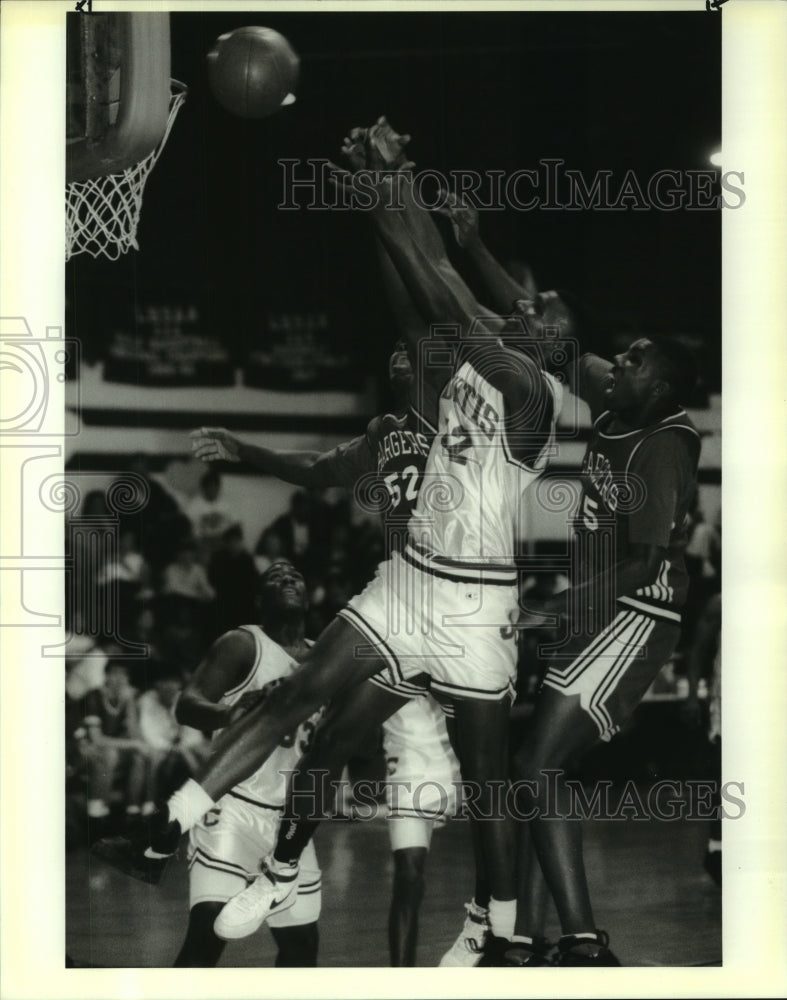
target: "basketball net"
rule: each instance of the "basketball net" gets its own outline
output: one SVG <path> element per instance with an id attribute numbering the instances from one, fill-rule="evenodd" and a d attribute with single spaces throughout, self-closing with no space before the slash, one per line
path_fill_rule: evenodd
<path id="1" fill-rule="evenodd" d="M 168 119 L 163 137 L 151 153 L 136 164 L 117 174 L 111 174 L 81 182 L 71 182 L 66 185 L 66 260 L 79 253 L 89 253 L 94 259 L 103 256 L 114 261 L 131 249 L 139 250 L 136 238 L 145 184 L 165 145 L 178 112 L 186 97 L 189 88 L 173 78 L 171 82 L 171 95 Z"/>

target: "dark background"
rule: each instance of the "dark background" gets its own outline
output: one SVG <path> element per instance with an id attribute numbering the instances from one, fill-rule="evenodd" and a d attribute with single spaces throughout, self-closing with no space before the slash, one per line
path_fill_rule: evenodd
<path id="1" fill-rule="evenodd" d="M 327 311 L 330 337 L 347 352 L 360 373 L 381 374 L 394 331 L 384 303 L 367 222 L 362 213 L 276 210 L 282 195 L 280 158 L 337 157 L 342 138 L 354 124 L 369 124 L 383 112 L 398 130 L 412 132 L 411 154 L 420 169 L 512 170 L 537 167 L 540 158 L 560 157 L 590 180 L 597 169 L 613 170 L 617 183 L 632 168 L 643 186 L 655 170 L 708 170 L 708 155 L 720 147 L 720 17 L 697 13 L 261 13 L 175 13 L 171 16 L 173 76 L 188 83 L 190 94 L 146 189 L 138 238 L 142 250 L 113 263 L 78 256 L 66 266 L 70 335 L 80 337 L 87 360 L 97 357 L 115 314 L 152 295 L 188 296 L 198 303 L 205 328 L 218 333 L 235 359 L 262 339 L 266 313 L 273 310 Z M 483 239 L 500 259 L 516 256 L 529 262 L 541 287 L 565 286 L 583 295 L 602 317 L 612 345 L 614 335 L 660 330 L 699 339 L 708 384 L 719 383 L 721 215 L 719 211 L 508 211 L 482 214 Z M 205 57 L 219 34 L 247 24 L 263 24 L 284 33 L 302 59 L 297 103 L 263 122 L 237 119 L 219 107 L 208 89 Z"/>

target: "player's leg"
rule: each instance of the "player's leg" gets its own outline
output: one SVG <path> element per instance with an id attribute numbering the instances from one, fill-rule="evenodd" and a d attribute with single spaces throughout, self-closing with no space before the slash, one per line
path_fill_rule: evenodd
<path id="1" fill-rule="evenodd" d="M 506 965 L 545 965 L 548 946 L 545 934 L 547 912 L 550 899 L 549 890 L 532 839 L 530 824 L 521 822 L 517 824 L 517 914 L 513 941 L 515 946 L 506 952 L 504 959 Z"/>
<path id="2" fill-rule="evenodd" d="M 247 885 L 250 871 L 255 871 L 258 854 L 271 844 L 278 824 L 276 811 L 254 807 L 239 800 L 227 798 L 219 806 L 203 817 L 190 833 L 188 855 L 189 883 L 189 917 L 185 940 L 174 963 L 174 967 L 216 967 L 226 943 L 216 935 L 213 925 L 224 904 Z"/>
<path id="3" fill-rule="evenodd" d="M 478 823 L 472 822 L 470 826 L 475 868 L 475 886 L 474 895 L 470 902 L 465 904 L 466 916 L 460 933 L 449 949 L 442 955 L 439 965 L 443 967 L 474 967 L 480 962 L 485 942 L 489 932 L 489 905 L 490 893 Z M 456 726 L 453 703 L 444 701 L 445 722 L 451 746 L 457 758 Z"/>
<path id="4" fill-rule="evenodd" d="M 278 928 L 271 927 L 271 931 L 278 948 L 275 964 L 276 968 L 303 968 L 316 967 L 319 942 L 319 932 L 317 922 L 288 927 Z"/>
<path id="5" fill-rule="evenodd" d="M 302 758 L 292 777 L 274 852 L 264 860 L 261 873 L 247 889 L 231 900 L 218 917 L 215 926 L 216 932 L 225 939 L 245 937 L 254 932 L 269 916 L 272 911 L 292 905 L 299 875 L 299 862 L 321 819 L 327 814 L 335 793 L 335 784 L 354 749 L 369 733 L 405 704 L 408 698 L 386 688 L 367 682 L 349 691 L 335 702 L 328 716 L 318 728 L 312 745 Z"/>
<path id="6" fill-rule="evenodd" d="M 180 951 L 174 962 L 174 967 L 201 967 L 208 968 L 216 966 L 223 952 L 226 943 L 214 933 L 213 925 L 218 914 L 224 905 L 225 900 L 200 902 L 191 908 L 186 936 Z"/>
<path id="7" fill-rule="evenodd" d="M 534 892 L 538 893 L 538 882 L 543 872 L 556 905 L 564 935 L 594 934 L 596 930 L 586 878 L 582 844 L 582 824 L 564 818 L 571 810 L 571 800 L 563 769 L 574 756 L 588 749 L 598 741 L 599 735 L 596 725 L 581 706 L 579 696 L 566 696 L 550 688 L 544 688 L 539 697 L 532 727 L 515 757 L 515 776 L 533 784 L 521 789 L 519 807 L 525 813 L 534 813 L 534 818 L 528 822 L 534 853 L 525 834 L 522 842 L 520 898 L 522 902 L 518 931 L 533 938 L 542 933 L 539 914 L 530 910 Z M 536 851 L 539 865 L 533 855 Z"/>
<path id="8" fill-rule="evenodd" d="M 321 875 L 313 845 L 310 843 L 303 853 L 296 899 L 294 905 L 281 913 L 272 915 L 269 921 L 270 930 L 278 948 L 275 966 L 282 968 L 307 968 L 317 966 L 319 938 L 318 923 L 321 910 Z"/>
<path id="9" fill-rule="evenodd" d="M 311 745 L 301 759 L 292 775 L 287 800 L 274 854 L 275 861 L 291 864 L 296 862 L 311 839 L 321 819 L 329 815 L 335 798 L 336 786 L 348 761 L 356 747 L 395 712 L 407 704 L 409 697 L 398 693 L 391 687 L 383 687 L 368 679 L 342 697 L 335 700 L 315 732 Z"/>
<path id="10" fill-rule="evenodd" d="M 509 700 L 480 700 L 459 697 L 455 701 L 456 746 L 464 784 L 469 792 L 468 805 L 471 821 L 477 824 L 488 879 L 490 895 L 489 913 L 492 936 L 509 942 L 513 934 L 516 910 L 515 854 L 513 821 L 506 808 L 505 800 L 508 781 L 507 742 L 509 718 Z"/>
<path id="11" fill-rule="evenodd" d="M 414 967 L 418 937 L 419 915 L 425 887 L 425 867 L 429 843 L 393 849 L 394 873 L 388 927 L 390 962 L 393 967 Z M 431 836 L 432 821 L 411 818 L 403 821 L 404 825 L 411 826 L 416 825 L 423 828 L 419 839 L 428 841 Z M 404 832 L 401 828 L 395 832 L 404 837 Z M 397 827 L 398 820 L 392 826 Z"/>
<path id="12" fill-rule="evenodd" d="M 559 943 L 559 965 L 620 965 L 608 947 L 608 936 L 595 928 L 583 858 L 581 824 L 565 817 L 571 814 L 572 801 L 565 777 L 565 769 L 601 739 L 610 739 L 630 715 L 674 649 L 679 635 L 678 626 L 629 609 L 622 609 L 606 627 L 590 636 L 578 636 L 564 649 L 561 661 L 553 660 L 546 674 L 531 728 L 515 758 L 517 775 L 534 783 L 532 788 L 522 788 L 524 804 L 535 810 L 535 818 L 529 821 L 533 842 L 558 912 L 564 936 Z M 547 809 L 556 818 L 547 818 Z"/>

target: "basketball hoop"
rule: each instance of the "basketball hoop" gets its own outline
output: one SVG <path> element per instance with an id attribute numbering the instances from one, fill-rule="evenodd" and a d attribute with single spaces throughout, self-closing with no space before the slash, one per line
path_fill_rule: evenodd
<path id="1" fill-rule="evenodd" d="M 131 249 L 139 250 L 136 236 L 145 184 L 165 145 L 176 116 L 188 93 L 186 85 L 172 78 L 168 118 L 164 135 L 152 152 L 137 163 L 120 172 L 66 184 L 66 260 L 79 253 L 89 253 L 94 259 L 103 256 L 111 260 L 116 260 Z"/>

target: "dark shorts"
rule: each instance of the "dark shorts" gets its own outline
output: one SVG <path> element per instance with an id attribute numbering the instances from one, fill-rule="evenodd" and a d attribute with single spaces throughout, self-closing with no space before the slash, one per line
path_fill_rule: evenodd
<path id="1" fill-rule="evenodd" d="M 591 637 L 584 634 L 574 637 L 550 663 L 543 684 L 567 695 L 579 695 L 581 706 L 596 723 L 601 739 L 608 741 L 630 716 L 661 669 L 673 653 L 680 635 L 679 623 L 668 621 L 619 605 L 619 612 L 607 627 Z"/>

